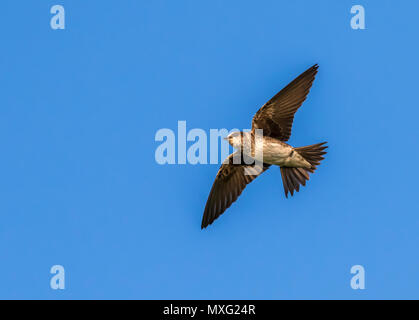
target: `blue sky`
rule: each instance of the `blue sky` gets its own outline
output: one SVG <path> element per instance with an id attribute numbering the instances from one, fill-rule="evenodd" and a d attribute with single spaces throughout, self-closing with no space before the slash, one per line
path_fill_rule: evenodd
<path id="1" fill-rule="evenodd" d="M 0 24 L 2 47 L 0 54 L 0 195 L 0 258 L 0 298 L 75 299 L 358 299 L 419 298 L 419 219 L 416 164 L 419 160 L 417 119 L 418 51 L 417 36 L 419 3 L 412 1 L 202 1 L 23 1 L 4 0 L 0 5 Z M 290 142 L 295 147 L 328 140 L 329 154 L 305 188 L 292 198 L 285 200 L 279 169 L 273 168 L 249 185 L 237 202 L 205 232 L 200 230 L 201 217 L 218 165 L 158 165 L 153 156 L 159 143 L 153 140 L 157 129 L 166 128 L 176 130 L 179 119 L 187 121 L 187 128 L 249 128 L 251 118 L 261 105 L 297 75 L 316 62 L 321 67 L 306 104 L 297 113 Z M 366 289 L 358 292 L 350 288 L 350 267 L 359 264 L 366 268 Z M 66 30 L 50 29 L 50 8 L 59 3 L 66 9 Z M 63 264 L 66 272 L 66 290 L 50 289 L 50 267 Z M 351 6 L 362 3 L 366 11 L 366 30 L 351 30 Z"/>

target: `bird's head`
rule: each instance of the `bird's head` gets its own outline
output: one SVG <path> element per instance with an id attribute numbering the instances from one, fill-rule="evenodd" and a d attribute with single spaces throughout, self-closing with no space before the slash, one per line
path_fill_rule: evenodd
<path id="1" fill-rule="evenodd" d="M 237 149 L 238 149 L 242 146 L 243 140 L 243 133 L 239 131 L 238 131 L 230 133 L 226 138 L 223 138 L 228 141 L 230 145 Z"/>

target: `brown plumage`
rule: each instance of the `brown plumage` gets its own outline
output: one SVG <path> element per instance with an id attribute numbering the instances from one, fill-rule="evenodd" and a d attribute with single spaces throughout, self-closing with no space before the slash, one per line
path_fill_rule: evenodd
<path id="1" fill-rule="evenodd" d="M 260 108 L 253 118 L 252 125 L 252 130 L 257 129 L 264 129 L 264 136 L 269 136 L 285 142 L 290 138 L 292 125 L 295 113 L 305 100 L 309 92 L 318 70 L 318 66 L 317 64 L 307 70 L 299 76 L 267 102 L 265 105 Z"/>
<path id="2" fill-rule="evenodd" d="M 258 177 L 262 173 L 268 169 L 271 166 L 265 163 L 261 172 L 256 171 L 252 165 L 245 165 L 244 156 L 239 152 L 230 155 L 223 163 L 218 172 L 209 195 L 204 212 L 201 228 L 208 226 L 236 200 L 248 184 Z M 242 164 L 234 164 L 238 162 L 233 160 L 235 156 L 241 157 L 240 162 Z M 249 170 L 249 174 L 254 170 L 254 174 L 250 174 L 245 175 L 245 170 Z"/>
<path id="3" fill-rule="evenodd" d="M 323 160 L 326 153 L 325 148 L 326 150 L 327 146 L 325 146 L 325 142 L 317 144 L 298 148 L 294 149 L 307 160 L 311 164 L 311 168 L 307 168 L 285 167 L 281 166 L 281 172 L 285 195 L 288 199 L 288 192 L 290 192 L 292 197 L 295 189 L 298 193 L 300 184 L 304 186 L 306 185 L 306 181 L 309 180 L 309 173 L 314 173 L 321 160 Z"/>
<path id="4" fill-rule="evenodd" d="M 288 191 L 292 196 L 295 191 L 299 191 L 301 185 L 305 186 L 306 182 L 309 178 L 309 173 L 313 173 L 322 159 L 327 147 L 322 143 L 304 147 L 294 148 L 284 142 L 289 139 L 295 113 L 305 100 L 308 94 L 317 73 L 318 65 L 315 65 L 303 73 L 267 102 L 253 117 L 251 133 L 234 133 L 228 136 L 229 143 L 239 150 L 229 156 L 220 167 L 212 187 L 205 208 L 201 228 L 205 228 L 221 215 L 239 196 L 247 185 L 268 169 L 272 165 L 280 165 L 285 194 L 288 198 Z M 254 154 L 244 155 L 247 138 L 251 140 L 254 136 L 256 129 L 263 129 L 263 164 L 259 171 L 249 159 Z M 252 147 L 248 150 L 254 150 L 254 140 L 251 141 Z"/>

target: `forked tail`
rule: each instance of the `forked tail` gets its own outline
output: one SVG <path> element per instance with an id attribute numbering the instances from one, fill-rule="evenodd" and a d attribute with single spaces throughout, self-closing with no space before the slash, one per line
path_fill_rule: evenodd
<path id="1" fill-rule="evenodd" d="M 323 160 L 326 153 L 325 149 L 328 147 L 324 145 L 328 142 L 325 142 L 308 146 L 293 149 L 300 154 L 306 160 L 311 164 L 311 168 L 307 169 L 306 168 L 286 167 L 281 167 L 281 172 L 284 189 L 286 197 L 288 197 L 288 192 L 290 192 L 292 197 L 295 191 L 299 192 L 300 185 L 304 186 L 309 179 L 309 173 L 314 173 L 321 160 Z"/>

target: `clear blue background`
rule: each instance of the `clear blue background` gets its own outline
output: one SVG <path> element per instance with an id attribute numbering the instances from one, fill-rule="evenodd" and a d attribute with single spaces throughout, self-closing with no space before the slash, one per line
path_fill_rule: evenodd
<path id="1" fill-rule="evenodd" d="M 418 141 L 418 1 L 406 1 L 204 1 L 10 1 L 0 2 L 1 49 L 0 54 L 0 298 L 77 299 L 295 299 L 326 299 L 419 298 Z M 238 201 L 210 228 L 200 231 L 201 217 L 218 165 L 158 165 L 154 159 L 156 131 L 161 128 L 177 129 L 177 120 L 186 120 L 188 128 L 249 128 L 251 118 L 260 106 L 287 83 L 314 63 L 320 63 L 319 73 L 309 97 L 296 116 L 290 144 L 298 146 L 329 140 L 329 154 L 305 188 L 291 199 L 285 199 L 279 169 L 273 168 L 249 185 Z M 56 292 L 49 287 L 51 265 L 62 264 L 66 271 L 66 290 Z M 350 286 L 350 266 L 362 264 L 366 271 L 366 291 L 353 291 Z M 360 2 L 366 9 L 366 31 L 350 29 L 351 6 Z M 66 30 L 50 29 L 50 7 L 58 3 L 66 8 Z"/>

